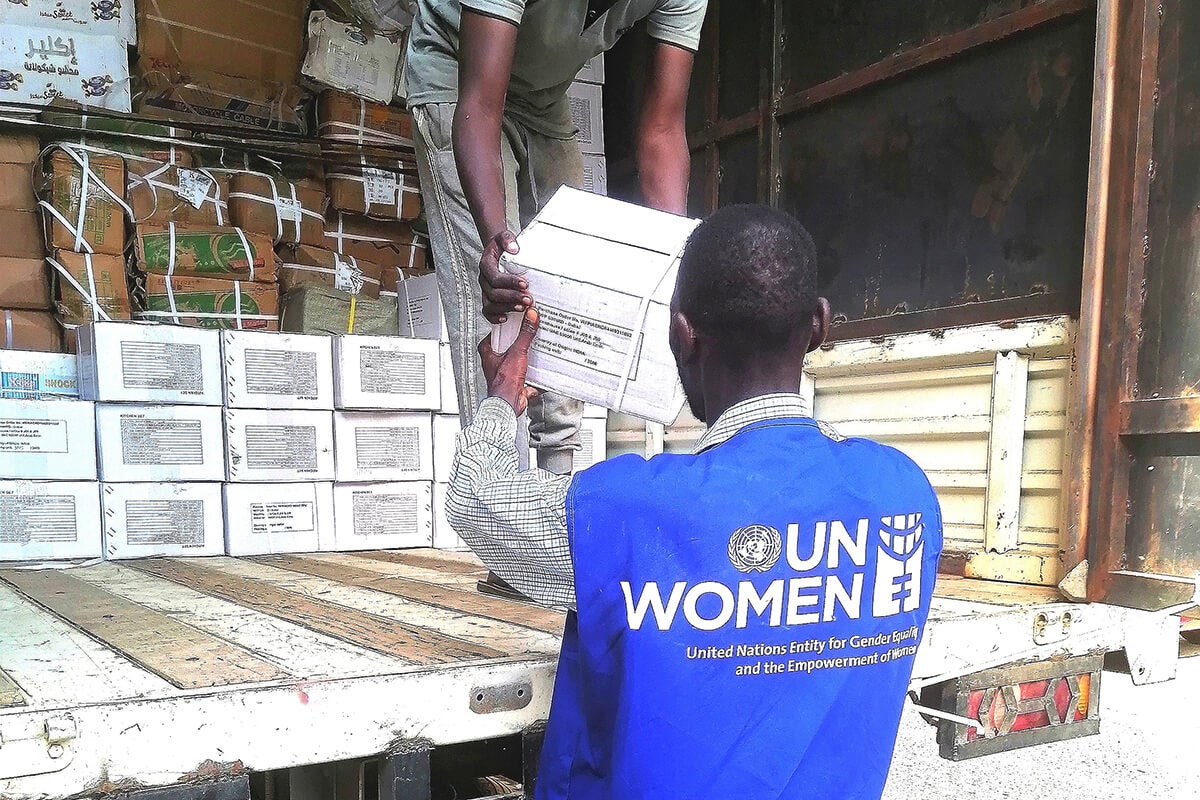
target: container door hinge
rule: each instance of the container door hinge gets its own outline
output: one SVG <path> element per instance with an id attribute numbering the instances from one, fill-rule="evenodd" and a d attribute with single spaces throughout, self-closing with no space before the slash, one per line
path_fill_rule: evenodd
<path id="1" fill-rule="evenodd" d="M 0 780 L 53 773 L 63 770 L 74 760 L 74 745 L 77 733 L 75 719 L 66 713 L 39 718 L 32 715 L 0 720 Z"/>

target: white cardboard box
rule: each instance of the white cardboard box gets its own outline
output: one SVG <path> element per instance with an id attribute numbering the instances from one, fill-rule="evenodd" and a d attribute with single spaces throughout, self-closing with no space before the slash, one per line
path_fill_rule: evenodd
<path id="1" fill-rule="evenodd" d="M 440 407 L 439 342 L 431 340 L 376 336 L 345 335 L 334 338 L 335 407 L 340 410 L 436 410 Z"/>
<path id="2" fill-rule="evenodd" d="M 390 482 L 392 483 L 338 484 L 334 487 L 335 526 L 333 550 L 344 551 L 399 548 L 429 547 L 432 543 L 432 484 L 428 482 Z"/>
<path id="3" fill-rule="evenodd" d="M 427 481 L 433 479 L 433 441 L 431 413 L 423 412 L 335 412 L 334 423 L 336 450 L 336 479 L 340 482 L 397 481 Z"/>
<path id="4" fill-rule="evenodd" d="M 568 91 L 568 99 L 572 121 L 577 130 L 575 137 L 582 153 L 593 155 L 605 155 L 603 119 L 602 85 L 579 82 L 573 82 Z"/>
<path id="5" fill-rule="evenodd" d="M 123 559 L 160 556 L 211 556 L 224 554 L 224 534 L 222 488 L 220 483 L 102 483 L 100 495 L 103 518 L 104 554 L 105 559 Z"/>
<path id="6" fill-rule="evenodd" d="M 132 0 L 117 0 L 113 2 L 104 2 L 96 0 L 11 0 L 4 7 L 4 24 L 52 28 L 66 32 L 112 37 L 128 44 L 136 44 L 135 5 Z"/>
<path id="7" fill-rule="evenodd" d="M 588 60 L 577 74 L 575 80 L 581 82 L 599 84 L 603 84 L 605 80 L 605 58 L 604 53 L 600 53 Z"/>
<path id="8" fill-rule="evenodd" d="M 446 503 L 448 491 L 448 485 L 443 483 L 435 483 L 433 487 L 433 547 L 444 550 L 466 551 L 470 549 L 466 543 L 448 523 L 446 511 Z"/>
<path id="9" fill-rule="evenodd" d="M 680 256 L 688 238 L 698 221 L 563 187 L 558 191 L 519 236 L 520 253 L 504 257 L 504 268 L 525 278 L 540 314 L 540 331 L 530 351 L 528 381 L 532 385 L 667 425 L 675 420 L 685 400 L 668 342 L 669 308 Z M 507 324 L 493 328 L 493 346 L 505 351 L 520 329 L 521 315 L 512 315 Z"/>
<path id="10" fill-rule="evenodd" d="M 583 155 L 583 190 L 595 194 L 607 196 L 607 180 L 606 157 L 602 155 Z"/>
<path id="11" fill-rule="evenodd" d="M 77 328 L 77 343 L 80 395 L 83 399 L 110 402 L 190 404 L 221 406 L 223 393 L 219 331 L 170 325 L 121 322 L 98 322 Z"/>
<path id="12" fill-rule="evenodd" d="M 180 405 L 139 405 L 98 403 L 95 408 L 96 439 L 98 444 L 100 479 L 108 483 L 146 481 L 156 482 L 171 481 L 203 482 L 225 480 L 225 466 L 221 409 L 217 407 Z"/>
<path id="13" fill-rule="evenodd" d="M 7 17 L 9 10 L 22 3 L 4 2 L 0 28 L 0 76 L 5 76 L 0 85 L 4 101 L 42 105 L 64 100 L 117 112 L 129 113 L 131 109 L 129 58 L 126 42 L 115 36 L 66 31 L 52 24 L 38 22 L 29 25 L 11 24 Z"/>
<path id="14" fill-rule="evenodd" d="M 223 489 L 225 526 L 225 551 L 230 556 L 247 556 L 269 554 L 314 552 L 331 547 L 333 536 L 333 484 L 328 482 L 313 483 L 226 484 Z"/>
<path id="15" fill-rule="evenodd" d="M 403 337 L 425 339 L 440 340 L 444 325 L 436 272 L 421 276 L 408 278 L 399 282 L 397 286 L 399 313 L 399 335 Z"/>
<path id="16" fill-rule="evenodd" d="M 75 400 L 0 400 L 0 479 L 96 480 L 96 438 L 94 403 Z"/>
<path id="17" fill-rule="evenodd" d="M 324 11 L 313 11 L 309 18 L 307 47 L 302 69 L 303 74 L 323 84 L 381 103 L 390 103 L 395 94 L 403 46 L 397 38 L 384 36 L 352 24 L 335 22 Z"/>
<path id="18" fill-rule="evenodd" d="M 35 399 L 78 398 L 77 368 L 75 355 L 30 351 L 0 350 L 0 399 Z"/>
<path id="19" fill-rule="evenodd" d="M 456 445 L 456 436 L 461 430 L 461 421 L 459 415 L 446 415 L 441 414 L 433 416 L 433 445 L 434 481 L 443 483 L 449 481 L 452 468 Z"/>
<path id="20" fill-rule="evenodd" d="M 236 408 L 333 410 L 333 375 L 331 338 L 327 336 L 268 332 L 226 330 L 221 334 L 225 387 L 225 406 Z"/>
<path id="21" fill-rule="evenodd" d="M 102 552 L 99 484 L 93 481 L 83 482 L 6 480 L 0 482 L 0 561 L 33 561 L 90 558 L 99 558 Z"/>
<path id="22" fill-rule="evenodd" d="M 333 411 L 292 410 L 224 409 L 227 479 L 233 482 L 298 482 L 333 481 L 335 471 L 333 421 Z"/>
<path id="23" fill-rule="evenodd" d="M 440 360 L 439 374 L 441 402 L 440 413 L 445 414 L 459 415 L 460 411 L 458 396 L 453 370 L 450 346 L 449 342 L 442 342 L 440 348 Z"/>

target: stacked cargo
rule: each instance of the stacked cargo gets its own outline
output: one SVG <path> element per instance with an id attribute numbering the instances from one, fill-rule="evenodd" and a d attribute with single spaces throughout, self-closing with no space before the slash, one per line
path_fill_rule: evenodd
<path id="1" fill-rule="evenodd" d="M 5 233 L 0 239 L 0 346 L 8 350 L 60 351 L 61 339 L 52 315 L 53 301 L 42 262 L 43 254 L 42 232 L 37 211 L 38 201 L 32 189 L 31 177 L 41 148 L 36 137 L 23 134 L 6 134 L 0 137 L 0 230 Z"/>
<path id="2" fill-rule="evenodd" d="M 607 195 L 607 172 L 604 141 L 603 110 L 604 55 L 600 54 L 591 59 L 578 74 L 569 91 L 569 98 L 572 120 L 578 131 L 576 137 L 582 151 L 584 167 L 583 189 L 596 194 Z"/>

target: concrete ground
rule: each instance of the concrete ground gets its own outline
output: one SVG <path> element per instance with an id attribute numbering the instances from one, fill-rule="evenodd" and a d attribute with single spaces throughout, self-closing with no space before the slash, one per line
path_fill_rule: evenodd
<path id="1" fill-rule="evenodd" d="M 1034 798 L 1041 800 L 1200 800 L 1200 656 L 1181 660 L 1177 678 L 1172 682 L 1135 688 L 1127 675 L 1105 672 L 1102 679 L 1100 735 L 954 763 L 939 758 L 934 731 L 910 708 L 906 707 L 884 800 L 932 800 L 937 797 L 958 800 L 996 800 Z"/>

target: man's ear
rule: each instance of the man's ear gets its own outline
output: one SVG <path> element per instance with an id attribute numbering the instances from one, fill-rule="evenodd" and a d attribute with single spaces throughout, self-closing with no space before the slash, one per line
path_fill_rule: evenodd
<path id="1" fill-rule="evenodd" d="M 812 318 L 811 336 L 807 351 L 812 352 L 825 342 L 831 323 L 831 309 L 828 299 L 819 296 Z"/>
<path id="2" fill-rule="evenodd" d="M 696 331 L 694 327 L 682 311 L 674 310 L 671 317 L 669 332 L 669 340 L 672 351 L 675 356 L 677 364 L 681 365 L 690 363 L 698 356 L 698 341 Z"/>

